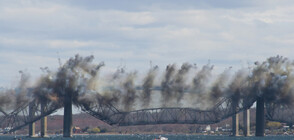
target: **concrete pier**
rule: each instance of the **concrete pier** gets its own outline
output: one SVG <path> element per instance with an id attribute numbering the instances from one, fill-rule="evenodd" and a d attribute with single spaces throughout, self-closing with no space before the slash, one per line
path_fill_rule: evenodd
<path id="1" fill-rule="evenodd" d="M 239 136 L 239 116 L 237 112 L 238 105 L 239 99 L 238 101 L 239 97 L 240 96 L 236 95 L 234 97 L 233 95 L 232 102 L 232 109 L 235 114 L 232 116 L 232 136 Z"/>
<path id="2" fill-rule="evenodd" d="M 258 136 L 262 136 L 260 137 L 264 136 L 265 128 L 265 123 L 264 108 L 264 98 L 260 97 L 258 97 L 256 105 L 256 130 L 255 135 Z"/>
<path id="3" fill-rule="evenodd" d="M 29 113 L 30 121 L 33 117 L 34 119 L 35 114 L 34 103 L 30 103 L 29 106 Z M 35 123 L 30 123 L 29 126 L 29 137 L 35 137 Z"/>
<path id="4" fill-rule="evenodd" d="M 63 133 L 63 137 L 72 137 L 72 98 L 71 94 L 69 94 L 65 96 L 64 103 L 64 118 L 63 122 L 64 120 Z"/>
<path id="5" fill-rule="evenodd" d="M 48 137 L 47 132 L 47 116 L 46 116 L 42 118 L 41 119 L 41 137 Z M 41 105 L 41 115 L 44 115 L 45 111 L 45 107 L 46 105 L 47 104 L 43 103 Z"/>
<path id="6" fill-rule="evenodd" d="M 239 114 L 236 114 L 232 116 L 232 136 L 239 136 Z"/>
<path id="7" fill-rule="evenodd" d="M 244 110 L 243 113 L 243 127 L 244 125 L 243 130 L 243 135 L 246 136 L 250 136 L 250 109 L 246 109 L 248 110 Z"/>

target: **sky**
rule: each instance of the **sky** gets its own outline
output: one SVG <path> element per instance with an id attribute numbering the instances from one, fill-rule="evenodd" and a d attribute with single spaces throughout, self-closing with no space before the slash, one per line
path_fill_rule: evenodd
<path id="1" fill-rule="evenodd" d="M 0 0 L 0 87 L 13 87 L 20 78 L 19 70 L 27 71 L 34 80 L 42 74 L 40 67 L 48 67 L 54 71 L 59 67 L 58 58 L 63 62 L 77 54 L 84 56 L 94 55 L 96 64 L 104 60 L 106 66 L 103 71 L 114 71 L 117 67 L 124 66 L 130 71 L 137 70 L 144 74 L 150 66 L 150 61 L 153 65 L 157 65 L 163 70 L 167 64 L 175 63 L 179 65 L 185 62 L 194 63 L 200 66 L 212 62 L 217 72 L 231 66 L 235 69 L 252 65 L 256 61 L 263 61 L 268 57 L 280 55 L 294 60 L 294 0 L 288 0 L 221 0 L 199 0 L 195 1 L 189 0 L 130 0 L 126 1 L 118 0 L 52 0 L 48 1 L 42 0 Z"/>

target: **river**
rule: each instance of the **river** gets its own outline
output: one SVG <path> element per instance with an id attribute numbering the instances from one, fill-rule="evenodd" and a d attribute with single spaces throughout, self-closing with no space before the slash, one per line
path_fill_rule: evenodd
<path id="1" fill-rule="evenodd" d="M 25 136 L 0 136 L 0 139 L 7 140 L 11 139 L 11 140 L 15 139 L 28 140 L 35 140 L 39 139 L 48 140 L 63 140 L 67 139 L 82 140 L 153 140 L 159 136 L 160 135 L 141 135 L 135 134 L 137 135 L 78 135 L 74 136 L 71 138 L 64 138 L 61 136 L 51 136 L 48 138 L 29 138 Z M 237 137 L 225 136 L 214 136 L 196 135 L 161 135 L 168 138 L 168 140 L 289 140 L 294 139 L 294 136 L 274 136 L 256 137 L 252 136 L 250 137 L 245 137 L 241 136 Z"/>

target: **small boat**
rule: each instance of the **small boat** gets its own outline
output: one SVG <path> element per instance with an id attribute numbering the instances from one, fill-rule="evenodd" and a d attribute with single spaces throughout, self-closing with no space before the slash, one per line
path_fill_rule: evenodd
<path id="1" fill-rule="evenodd" d="M 158 139 L 153 139 L 156 140 L 168 140 L 168 138 L 164 137 L 163 137 L 160 135 Z"/>

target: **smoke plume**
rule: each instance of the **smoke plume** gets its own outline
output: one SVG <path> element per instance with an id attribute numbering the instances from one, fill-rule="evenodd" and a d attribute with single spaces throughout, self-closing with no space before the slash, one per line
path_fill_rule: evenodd
<path id="1" fill-rule="evenodd" d="M 164 78 L 161 84 L 162 102 L 162 106 L 164 106 L 164 107 L 168 105 L 169 102 L 170 104 L 170 100 L 171 102 L 173 92 L 174 92 L 172 87 L 173 83 L 172 76 L 173 78 L 176 69 L 175 66 L 176 68 L 175 64 L 171 65 L 168 65 L 166 68 L 166 70 Z"/>
<path id="2" fill-rule="evenodd" d="M 191 73 L 192 64 L 184 63 L 178 70 L 175 64 L 168 65 L 165 70 L 162 77 L 156 75 L 159 75 L 157 66 L 150 69 L 144 77 L 141 85 L 136 84 L 137 72 L 126 72 L 125 69 L 119 69 L 113 73 L 111 77 L 108 81 L 103 82 L 108 84 L 104 87 L 100 85 L 98 81 L 101 80 L 98 76 L 101 68 L 105 65 L 104 62 L 97 64 L 93 62 L 94 56 L 83 57 L 76 54 L 57 69 L 56 71 L 49 70 L 48 66 L 40 69 L 44 72 L 34 86 L 29 86 L 29 76 L 26 72 L 20 71 L 21 78 L 16 88 L 7 90 L 2 90 L 0 94 L 0 111 L 5 114 L 6 111 L 13 110 L 28 103 L 34 99 L 38 100 L 39 102 L 63 107 L 63 102 L 65 97 L 71 97 L 76 106 L 87 108 L 94 107 L 95 104 L 110 104 L 123 111 L 130 111 L 136 109 L 140 106 L 144 108 L 149 107 L 151 103 L 158 102 L 159 107 L 172 107 L 181 106 L 184 104 L 189 104 L 193 107 L 198 107 L 204 109 L 212 107 L 220 100 L 224 98 L 229 98 L 237 102 L 242 100 L 244 104 L 248 98 L 263 97 L 267 103 L 271 103 L 289 105 L 294 105 L 294 77 L 293 70 L 294 62 L 282 56 L 271 57 L 262 62 L 256 62 L 252 69 L 245 69 L 235 70 L 228 68 L 222 73 L 215 77 L 212 77 L 213 65 L 208 64 L 204 66 L 196 72 Z M 161 81 L 160 86 L 154 83 L 155 80 Z M 191 81 L 188 75 L 195 75 Z M 233 75 L 231 71 L 235 71 Z M 152 92 L 156 90 L 160 92 Z"/>
<path id="3" fill-rule="evenodd" d="M 177 102 L 178 105 L 182 99 L 184 95 L 185 90 L 189 89 L 188 88 L 185 84 L 186 77 L 185 77 L 186 75 L 189 71 L 192 66 L 192 65 L 188 63 L 184 63 L 181 67 L 182 68 L 178 70 L 178 72 L 175 77 L 173 84 L 174 84 L 173 86 L 173 90 L 175 91 Z"/>
<path id="4" fill-rule="evenodd" d="M 143 91 L 141 97 L 142 102 L 143 100 L 143 104 L 142 106 L 146 108 L 147 107 L 149 106 L 151 99 L 151 95 L 152 89 L 151 89 L 153 85 L 157 70 L 158 70 L 158 66 L 154 66 L 156 67 L 151 68 L 147 74 L 148 75 L 144 78 L 143 87 Z"/>

